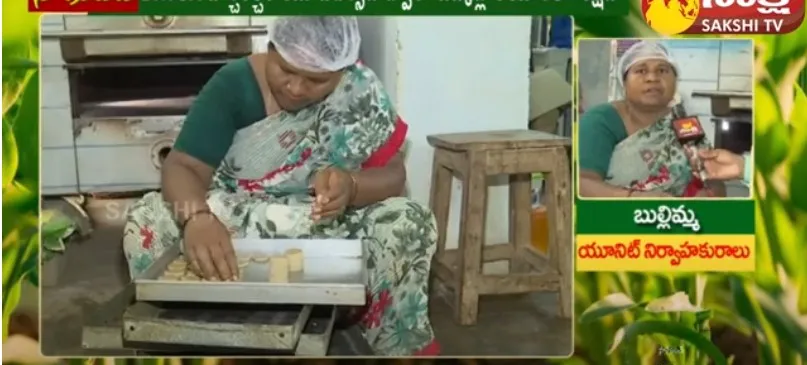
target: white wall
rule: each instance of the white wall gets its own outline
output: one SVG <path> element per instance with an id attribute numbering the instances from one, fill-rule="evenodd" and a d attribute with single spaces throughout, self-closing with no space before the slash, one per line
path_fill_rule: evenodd
<path id="1" fill-rule="evenodd" d="M 608 101 L 608 96 L 610 88 L 608 74 L 610 71 L 611 45 L 609 41 L 605 40 L 581 40 L 577 43 L 578 67 L 578 82 L 581 86 L 578 90 L 583 110 Z"/>
<path id="2" fill-rule="evenodd" d="M 397 63 L 398 59 L 397 24 L 396 18 L 392 17 L 359 17 L 359 26 L 362 38 L 362 44 L 360 52 L 360 57 L 364 63 L 370 67 L 380 79 L 385 86 L 390 96 L 393 101 L 397 100 Z"/>
<path id="3" fill-rule="evenodd" d="M 506 129 L 526 129 L 528 117 L 528 86 L 530 17 L 397 17 L 398 53 L 397 103 L 400 115 L 410 124 L 408 158 L 407 162 L 410 197 L 428 204 L 430 187 L 433 150 L 426 141 L 426 136 L 431 134 Z M 504 185 L 490 189 L 487 222 L 487 242 L 498 243 L 507 242 L 507 190 Z M 450 247 L 456 247 L 460 208 L 461 188 L 457 180 L 452 193 L 451 217 L 447 242 Z"/>

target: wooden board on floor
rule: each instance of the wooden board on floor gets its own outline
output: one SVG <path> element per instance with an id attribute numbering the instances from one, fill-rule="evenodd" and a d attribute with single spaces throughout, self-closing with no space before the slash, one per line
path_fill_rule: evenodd
<path id="1" fill-rule="evenodd" d="M 82 333 L 82 348 L 86 351 L 104 352 L 105 351 L 118 351 L 127 352 L 124 348 L 121 328 L 122 326 L 122 316 L 127 307 L 134 301 L 134 287 L 128 284 L 124 289 L 109 300 L 96 306 L 84 309 L 82 319 L 83 324 Z"/>
<path id="2" fill-rule="evenodd" d="M 294 350 L 311 312 L 312 306 L 288 305 L 251 305 L 188 303 L 154 303 L 138 302 L 127 309 L 123 317 L 123 341 L 159 343 L 163 344 L 245 348 L 251 349 Z"/>
<path id="3" fill-rule="evenodd" d="M 312 312 L 303 330 L 295 352 L 296 356 L 309 356 L 316 357 L 328 355 L 328 349 L 330 344 L 336 317 L 336 307 L 332 306 L 317 306 L 312 309 Z"/>

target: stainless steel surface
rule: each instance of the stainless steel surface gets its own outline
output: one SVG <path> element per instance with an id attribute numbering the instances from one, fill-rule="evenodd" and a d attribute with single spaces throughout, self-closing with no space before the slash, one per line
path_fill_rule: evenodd
<path id="1" fill-rule="evenodd" d="M 707 90 L 695 90 L 691 93 L 693 97 L 729 97 L 752 98 L 752 92 L 736 91 L 729 91 Z"/>
<path id="2" fill-rule="evenodd" d="M 152 16 L 136 17 L 71 15 L 65 17 L 65 30 L 43 32 L 42 36 L 44 40 L 55 39 L 59 40 L 62 58 L 68 63 L 79 62 L 98 57 L 135 57 L 186 54 L 220 54 L 243 55 L 251 54 L 253 49 L 253 37 L 265 36 L 268 30 L 263 26 L 252 26 L 249 18 L 225 17 L 198 17 Z"/>
<path id="3" fill-rule="evenodd" d="M 156 29 L 160 29 L 170 27 L 174 25 L 177 20 L 177 16 L 155 15 L 143 16 L 143 23 L 150 28 Z"/>
<path id="4" fill-rule="evenodd" d="M 102 67 L 107 68 L 145 67 L 176 66 L 218 65 L 237 59 L 237 57 L 187 57 L 183 58 L 159 58 L 137 59 L 129 59 L 81 62 L 76 62 L 64 65 L 67 70 L 83 70 Z"/>
<path id="5" fill-rule="evenodd" d="M 223 56 L 204 57 L 187 55 L 183 57 L 163 57 L 129 58 L 65 64 L 68 74 L 70 97 L 73 117 L 80 118 L 125 117 L 141 117 L 184 116 L 188 110 L 205 83 L 224 65 L 234 58 Z"/>
<path id="6" fill-rule="evenodd" d="M 251 263 L 245 268 L 243 277 L 237 282 L 210 282 L 164 281 L 156 280 L 165 270 L 168 264 L 180 254 L 179 247 L 171 247 L 148 269 L 139 277 L 134 280 L 136 287 L 136 297 L 138 301 L 163 301 L 297 304 L 344 305 L 362 306 L 366 302 L 365 293 L 368 275 L 365 263 L 365 252 L 362 241 L 335 239 L 322 240 L 252 239 L 236 239 L 233 246 L 239 255 L 266 255 L 281 254 L 291 248 L 302 249 L 304 257 L 304 269 L 302 273 L 291 273 L 289 283 L 268 283 L 268 264 Z"/>
<path id="7" fill-rule="evenodd" d="M 155 136 L 159 136 L 167 133 L 178 132 L 185 118 L 184 116 L 139 117 L 135 116 L 127 117 L 99 117 L 78 118 L 74 121 L 76 145 L 82 146 L 107 144 L 113 141 L 127 144 L 131 144 L 136 140 L 149 139 L 149 143 L 155 141 Z M 116 141 L 122 137 L 127 139 L 123 141 Z"/>
<path id="8" fill-rule="evenodd" d="M 154 30 L 166 28 L 179 29 L 224 28 L 246 27 L 250 25 L 250 17 L 228 16 L 96 16 L 76 15 L 64 15 L 64 28 L 71 31 L 128 30 Z"/>
<path id="9" fill-rule="evenodd" d="M 179 29 L 150 29 L 118 30 L 114 29 L 110 30 L 70 30 L 54 32 L 49 32 L 41 35 L 43 38 L 48 39 L 54 38 L 59 39 L 67 39 L 71 38 L 86 39 L 107 39 L 114 38 L 118 39 L 125 38 L 153 38 L 176 37 L 203 37 L 227 35 L 259 35 L 266 34 L 268 30 L 264 27 L 245 26 L 247 27 L 217 28 Z"/>
<path id="10" fill-rule="evenodd" d="M 134 120 L 147 119 L 163 119 L 170 118 L 179 120 L 179 127 L 185 118 L 184 116 L 187 112 L 195 99 L 195 95 L 186 97 L 172 97 L 149 99 L 141 99 L 93 102 L 81 103 L 81 118 L 74 121 L 74 125 L 78 126 L 85 121 L 90 121 L 101 118 L 106 119 L 112 118 L 119 119 L 130 119 Z M 175 126 L 173 120 L 168 126 Z"/>
<path id="11" fill-rule="evenodd" d="M 109 34 L 102 37 L 96 37 L 88 35 L 78 35 L 61 38 L 60 44 L 62 58 L 68 63 L 85 61 L 93 58 L 166 56 L 179 54 L 188 55 L 226 54 L 230 55 L 245 56 L 251 54 L 253 49 L 253 32 L 214 32 L 210 34 L 172 34 L 168 33 L 161 36 L 137 34 Z"/>
<path id="12" fill-rule="evenodd" d="M 113 115 L 136 115 L 137 109 L 110 109 L 94 109 L 86 112 L 82 118 L 74 119 L 73 130 L 76 152 L 76 165 L 80 178 L 80 191 L 88 193 L 121 192 L 159 188 L 161 160 L 170 150 L 181 126 L 185 116 L 139 117 L 104 117 L 104 112 Z M 110 216 L 109 212 L 102 213 L 102 217 Z"/>
<path id="13" fill-rule="evenodd" d="M 215 17 L 91 17 L 68 15 L 66 31 L 51 32 L 45 37 L 56 37 L 64 62 L 59 68 L 63 78 L 57 81 L 63 86 L 64 104 L 73 125 L 71 137 L 75 151 L 74 163 L 77 173 L 76 184 L 82 193 L 103 193 L 159 189 L 159 177 L 162 161 L 172 145 L 189 109 L 199 92 L 213 74 L 229 61 L 251 53 L 253 36 L 267 33 L 265 27 L 250 27 L 250 20 Z"/>
<path id="14" fill-rule="evenodd" d="M 753 107 L 753 96 L 751 92 L 728 91 L 712 91 L 696 90 L 692 92 L 692 97 L 705 97 L 710 98 L 711 110 L 712 115 L 720 117 L 730 117 L 736 115 L 746 115 L 750 118 L 751 111 Z"/>
<path id="15" fill-rule="evenodd" d="M 194 308 L 187 306 L 176 308 L 159 307 L 148 303 L 140 302 L 129 307 L 123 317 L 123 338 L 125 342 L 173 345 L 185 345 L 229 348 L 285 350 L 290 351 L 295 349 L 303 329 L 310 316 L 312 306 L 305 306 L 249 308 L 233 308 L 229 306 L 216 308 Z"/>
<path id="16" fill-rule="evenodd" d="M 728 104 L 728 108 L 733 111 L 746 111 L 750 112 L 753 107 L 753 99 L 744 97 L 737 98 L 731 97 L 733 98 L 729 98 Z"/>

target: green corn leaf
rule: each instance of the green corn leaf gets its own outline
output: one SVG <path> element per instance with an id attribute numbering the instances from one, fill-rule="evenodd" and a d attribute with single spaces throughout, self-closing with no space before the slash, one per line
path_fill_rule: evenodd
<path id="1" fill-rule="evenodd" d="M 761 338 L 761 342 L 759 348 L 761 359 L 761 363 L 768 364 L 780 364 L 779 341 L 775 333 L 765 319 L 758 302 L 749 295 L 749 291 L 745 284 L 737 278 L 730 278 L 730 284 L 735 308 L 739 315 L 747 320 Z"/>
<path id="2" fill-rule="evenodd" d="M 21 95 L 17 112 L 13 122 L 13 129 L 16 140 L 19 153 L 19 163 L 16 178 L 19 181 L 28 189 L 34 191 L 38 191 L 39 171 L 39 114 L 40 110 L 39 105 L 39 75 L 35 70 Z"/>
<path id="3" fill-rule="evenodd" d="M 580 315 L 579 320 L 582 323 L 586 323 L 594 321 L 606 316 L 613 315 L 637 307 L 636 303 L 623 293 L 615 293 L 607 296 L 601 300 L 594 303 Z"/>
<path id="4" fill-rule="evenodd" d="M 16 139 L 12 127 L 6 119 L 3 120 L 2 137 L 2 188 L 4 189 L 10 185 L 16 175 L 19 164 L 18 148 Z"/>
<path id="5" fill-rule="evenodd" d="M 626 342 L 635 344 L 639 336 L 644 335 L 659 334 L 679 339 L 693 346 L 699 352 L 708 356 L 712 360 L 715 365 L 727 365 L 727 360 L 720 350 L 703 335 L 683 325 L 674 322 L 662 321 L 638 321 L 629 325 L 624 328 L 624 338 Z"/>

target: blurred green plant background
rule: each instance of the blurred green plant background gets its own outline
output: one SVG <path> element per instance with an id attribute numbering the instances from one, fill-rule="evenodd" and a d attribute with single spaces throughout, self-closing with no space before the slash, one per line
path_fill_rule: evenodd
<path id="1" fill-rule="evenodd" d="M 2 195 L 3 267 L 2 298 L 3 312 L 3 342 L 7 340 L 9 320 L 19 301 L 24 279 L 37 284 L 39 242 L 38 237 L 39 126 L 38 35 L 38 15 L 28 15 L 26 2 L 19 1 L 3 2 L 3 66 L 2 81 L 3 85 L 2 104 L 3 119 L 2 140 Z"/>
<path id="2" fill-rule="evenodd" d="M 741 335 L 734 343 L 751 350 L 755 359 L 751 363 L 793 365 L 807 364 L 807 188 L 807 107 L 805 63 L 807 59 L 807 26 L 801 26 L 796 32 L 782 36 L 755 36 L 755 166 L 754 189 L 756 198 L 757 272 L 747 274 L 672 275 L 632 273 L 578 273 L 575 278 L 575 356 L 558 362 L 573 364 L 727 364 L 738 360 L 720 353 L 715 329 L 729 329 Z M 38 15 L 28 14 L 24 1 L 5 1 L 3 5 L 3 186 L 3 332 L 4 350 L 8 334 L 9 317 L 18 303 L 22 283 L 26 280 L 37 283 L 39 246 L 38 201 L 39 136 Z M 647 27 L 635 2 L 628 17 L 577 19 L 575 37 L 653 37 L 658 36 Z M 66 362 L 79 364 L 205 365 L 232 361 L 215 359 L 197 360 L 161 359 L 140 360 L 104 359 L 73 359 Z M 43 229 L 46 252 L 57 253 L 64 248 L 60 241 L 72 229 L 57 217 L 49 220 Z M 31 354 L 15 357 L 16 362 L 35 362 L 43 360 Z"/>

